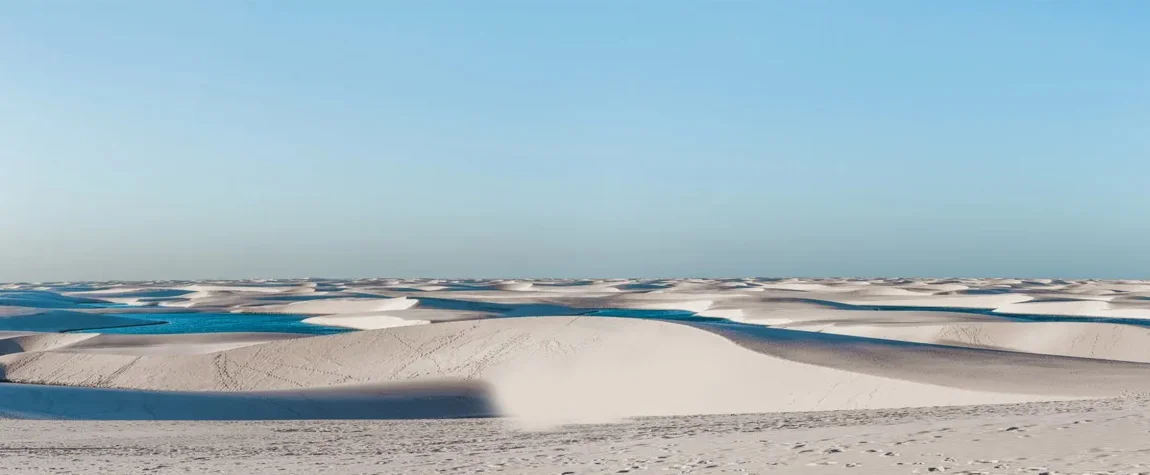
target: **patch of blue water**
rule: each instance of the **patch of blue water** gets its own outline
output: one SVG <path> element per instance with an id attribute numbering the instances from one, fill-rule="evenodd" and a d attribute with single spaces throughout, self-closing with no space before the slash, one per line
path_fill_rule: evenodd
<path id="1" fill-rule="evenodd" d="M 420 308 L 430 308 L 446 310 L 456 310 L 501 313 L 511 313 L 514 309 L 525 306 L 532 305 L 538 306 L 541 304 L 501 304 L 452 299 L 425 297 L 418 297 Z M 528 314 L 523 313 L 519 316 L 525 316 Z"/>
<path id="2" fill-rule="evenodd" d="M 265 332 L 321 335 L 341 333 L 351 331 L 350 329 L 310 324 L 301 322 L 308 316 L 298 315 L 231 313 L 133 313 L 114 315 L 120 317 L 139 320 L 141 325 L 110 328 L 81 330 L 76 333 L 147 334 L 225 333 L 236 332 Z"/>
<path id="3" fill-rule="evenodd" d="M 36 308 L 48 308 L 57 309 L 80 308 L 108 303 L 100 300 L 65 296 L 45 291 L 0 291 L 0 305 Z"/>

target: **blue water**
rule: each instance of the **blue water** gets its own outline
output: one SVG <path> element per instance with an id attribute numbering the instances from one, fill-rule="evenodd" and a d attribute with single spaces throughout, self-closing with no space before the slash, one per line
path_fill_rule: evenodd
<path id="1" fill-rule="evenodd" d="M 108 303 L 99 300 L 65 296 L 45 291 L 22 291 L 0 291 L 0 305 L 39 308 L 65 309 L 97 306 Z"/>
<path id="2" fill-rule="evenodd" d="M 117 293 L 112 295 L 116 297 L 153 298 L 174 298 L 192 293 L 192 291 L 175 289 L 151 289 L 132 292 Z"/>
<path id="3" fill-rule="evenodd" d="M 301 322 L 308 316 L 298 315 L 230 313 L 160 313 L 150 314 L 133 313 L 115 315 L 119 317 L 140 320 L 140 325 L 111 328 L 100 328 L 80 330 L 75 333 L 146 334 L 222 333 L 227 332 L 267 332 L 324 335 L 354 331 L 349 329 L 309 324 Z"/>

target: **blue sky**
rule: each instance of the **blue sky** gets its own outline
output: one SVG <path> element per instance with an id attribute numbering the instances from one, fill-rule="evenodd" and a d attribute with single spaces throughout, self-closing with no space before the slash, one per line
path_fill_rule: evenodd
<path id="1" fill-rule="evenodd" d="M 141 1 L 0 2 L 0 281 L 325 276 L 1013 276 L 1150 278 L 1150 4 L 1142 2 L 774 2 L 325 2 Z"/>

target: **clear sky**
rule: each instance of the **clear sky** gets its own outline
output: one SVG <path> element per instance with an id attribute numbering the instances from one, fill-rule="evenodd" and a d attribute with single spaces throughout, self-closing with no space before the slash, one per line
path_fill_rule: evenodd
<path id="1" fill-rule="evenodd" d="M 1150 2 L 623 1 L 34 1 L 0 0 L 0 281 L 190 278 L 409 276 L 1014 276 L 1150 278 Z"/>

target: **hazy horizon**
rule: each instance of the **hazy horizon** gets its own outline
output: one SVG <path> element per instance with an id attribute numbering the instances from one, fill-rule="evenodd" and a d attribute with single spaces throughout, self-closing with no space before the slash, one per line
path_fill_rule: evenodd
<path id="1" fill-rule="evenodd" d="M 0 247 L 0 282 L 256 278 L 357 277 L 795 277 L 838 276 L 1150 279 L 1150 158 L 1150 36 L 1144 33 L 1150 4 L 953 2 L 581 3 L 167 2 L 126 1 L 112 4 L 14 1 L 0 18 Z"/>
<path id="2" fill-rule="evenodd" d="M 1150 279 L 1081 277 L 1003 276 L 831 276 L 692 276 L 580 276 L 559 277 L 535 276 L 438 276 L 379 276 L 292 276 L 270 277 L 204 277 L 139 279 L 8 281 L 0 284 L 42 284 L 127 283 L 179 282 L 263 282 L 322 281 L 341 282 L 382 280 L 415 281 L 423 280 L 432 281 L 605 281 L 664 281 L 687 280 L 731 281 L 746 280 L 783 281 L 787 280 L 818 281 L 852 280 L 863 281 L 887 280 L 892 281 L 906 280 L 911 281 L 996 281 L 1001 280 L 1038 281 L 1050 280 L 1055 281 L 1144 282 Z"/>

